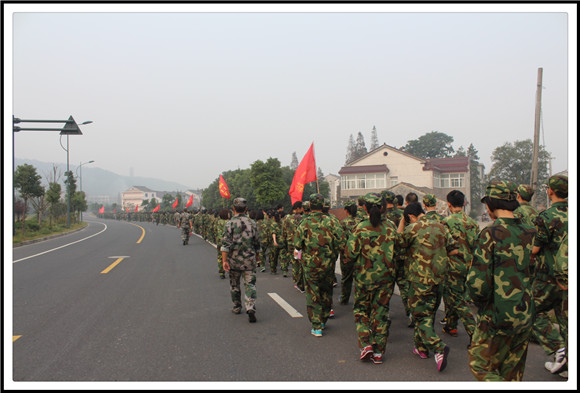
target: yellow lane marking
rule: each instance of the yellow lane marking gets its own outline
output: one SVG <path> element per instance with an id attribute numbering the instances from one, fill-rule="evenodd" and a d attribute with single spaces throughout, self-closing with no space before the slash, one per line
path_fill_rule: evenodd
<path id="1" fill-rule="evenodd" d="M 145 229 L 142 227 L 136 224 L 130 223 L 130 224 L 138 227 L 141 228 L 142 232 L 142 235 L 137 242 L 137 244 L 141 243 L 141 242 L 143 239 L 145 235 Z"/>
<path id="2" fill-rule="evenodd" d="M 100 273 L 102 274 L 106 274 L 111 270 L 125 258 L 121 257 L 120 257 L 108 267 Z"/>
<path id="3" fill-rule="evenodd" d="M 21 335 L 16 335 L 18 336 L 13 336 L 13 342 L 17 340 L 21 337 L 23 336 Z"/>

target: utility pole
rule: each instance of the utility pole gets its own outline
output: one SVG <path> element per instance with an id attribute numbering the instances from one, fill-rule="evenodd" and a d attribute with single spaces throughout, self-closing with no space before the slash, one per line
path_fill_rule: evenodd
<path id="1" fill-rule="evenodd" d="M 536 207 L 536 197 L 538 185 L 538 171 L 539 149 L 540 124 L 541 114 L 541 104 L 542 84 L 542 80 L 543 68 L 538 68 L 537 86 L 535 115 L 534 132 L 533 152 L 532 159 L 531 188 L 534 192 L 531 203 L 532 206 Z"/>

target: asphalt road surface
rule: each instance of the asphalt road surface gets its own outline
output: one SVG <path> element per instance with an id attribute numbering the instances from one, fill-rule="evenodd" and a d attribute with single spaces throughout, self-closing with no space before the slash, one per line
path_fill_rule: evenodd
<path id="1" fill-rule="evenodd" d="M 469 388 L 482 388 L 469 371 L 466 348 L 468 338 L 461 326 L 458 337 L 440 336 L 451 348 L 447 369 L 438 373 L 433 358 L 421 359 L 412 354 L 412 329 L 408 328 L 400 297 L 394 294 L 391 303 L 391 326 L 384 363 L 379 365 L 360 362 L 352 311 L 352 298 L 348 305 L 338 305 L 339 286 L 334 291 L 335 317 L 329 321 L 323 337 L 312 337 L 306 312 L 305 297 L 294 288 L 290 277 L 257 272 L 257 323 L 249 323 L 246 313 L 233 315 L 228 280 L 218 276 L 215 247 L 194 235 L 187 246 L 182 245 L 179 230 L 173 226 L 99 219 L 86 216 L 88 227 L 72 234 L 13 249 L 12 308 L 12 345 L 5 354 L 5 377 L 18 389 L 30 382 L 44 382 L 31 388 L 61 386 L 54 382 L 84 382 L 74 388 L 82 389 L 93 385 L 85 383 L 122 382 L 114 385 L 115 389 L 128 388 L 130 382 L 147 383 L 144 388 L 161 387 L 165 389 L 182 386 L 213 389 L 218 381 L 229 389 L 258 389 L 262 388 L 299 389 L 310 388 L 325 389 L 397 388 L 404 389 L 420 387 L 432 389 L 451 388 L 467 383 Z M 535 344 L 530 344 L 524 379 L 527 382 L 552 382 L 551 388 L 564 389 L 576 383 L 574 375 L 569 382 L 544 370 L 544 362 L 552 360 Z M 439 311 L 436 316 L 437 332 L 441 331 L 439 320 L 444 316 Z"/>

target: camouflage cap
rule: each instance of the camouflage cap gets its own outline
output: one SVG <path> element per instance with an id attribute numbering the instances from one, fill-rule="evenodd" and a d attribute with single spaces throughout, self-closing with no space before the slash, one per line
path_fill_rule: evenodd
<path id="1" fill-rule="evenodd" d="M 529 201 L 530 201 L 534 193 L 534 191 L 531 186 L 524 184 L 520 184 L 517 189 L 517 191 L 524 200 Z"/>
<path id="2" fill-rule="evenodd" d="M 237 198 L 235 198 L 233 202 L 233 206 L 236 208 L 245 208 L 247 207 L 247 203 L 246 199 L 239 197 Z"/>
<path id="3" fill-rule="evenodd" d="M 385 199 L 387 202 L 388 203 L 394 204 L 395 203 L 396 195 L 391 191 L 385 190 L 381 192 L 381 194 Z"/>
<path id="4" fill-rule="evenodd" d="M 515 184 L 510 181 L 493 181 L 486 187 L 485 196 L 480 200 L 483 204 L 485 197 L 490 197 L 507 201 L 516 200 L 516 188 Z"/>
<path id="5" fill-rule="evenodd" d="M 547 183 L 550 189 L 551 189 L 556 192 L 568 193 L 568 177 L 565 175 L 555 175 L 551 177 L 550 177 Z"/>
<path id="6" fill-rule="evenodd" d="M 345 202 L 344 205 L 345 208 L 350 207 L 355 205 L 357 204 L 353 201 L 349 200 Z"/>
<path id="7" fill-rule="evenodd" d="M 309 211 L 311 207 L 310 205 L 310 201 L 304 201 L 302 207 L 303 205 L 303 207 L 305 211 Z"/>
<path id="8" fill-rule="evenodd" d="M 324 198 L 321 194 L 317 193 L 310 195 L 310 205 L 311 209 L 319 209 L 323 207 L 324 203 Z"/>
<path id="9" fill-rule="evenodd" d="M 367 203 L 381 205 L 382 201 L 382 198 L 380 194 L 375 192 L 370 192 L 372 193 L 367 193 L 363 198 L 366 204 Z"/>
<path id="10" fill-rule="evenodd" d="M 437 202 L 437 198 L 432 194 L 425 194 L 423 197 L 423 202 L 425 206 L 432 207 L 436 206 Z"/>

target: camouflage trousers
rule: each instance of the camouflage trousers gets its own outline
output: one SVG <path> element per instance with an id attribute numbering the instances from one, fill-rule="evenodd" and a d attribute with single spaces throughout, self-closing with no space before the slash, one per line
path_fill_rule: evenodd
<path id="1" fill-rule="evenodd" d="M 266 261 L 269 254 L 270 253 L 269 248 L 266 243 L 261 243 L 261 246 L 262 252 L 257 255 L 257 266 L 261 268 L 263 267 L 265 268 Z"/>
<path id="2" fill-rule="evenodd" d="M 243 271 L 237 270 L 230 270 L 229 272 L 230 286 L 231 298 L 234 304 L 233 310 L 241 311 L 242 307 L 241 296 L 241 281 L 243 278 L 244 284 L 244 303 L 246 311 L 255 310 L 256 292 L 256 270 L 250 270 Z"/>
<path id="3" fill-rule="evenodd" d="M 273 272 L 277 272 L 278 261 L 280 248 L 271 245 L 268 249 L 269 254 L 268 255 L 269 260 L 270 264 L 270 271 Z"/>
<path id="4" fill-rule="evenodd" d="M 407 316 L 411 314 L 408 303 L 408 295 L 410 288 L 410 283 L 406 277 L 407 277 L 404 265 L 404 259 L 395 258 L 395 269 L 396 283 L 399 289 L 400 296 Z"/>
<path id="5" fill-rule="evenodd" d="M 533 328 L 533 337 L 537 340 L 544 350 L 547 355 L 555 352 L 562 347 L 567 347 L 568 335 L 568 291 L 560 288 L 557 284 L 555 280 L 547 280 L 535 279 L 533 285 L 533 290 L 536 313 L 536 316 Z M 554 310 L 555 317 L 559 325 L 559 332 L 554 327 L 550 319 L 548 314 L 550 310 Z"/>
<path id="6" fill-rule="evenodd" d="M 346 304 L 349 300 L 352 289 L 353 284 L 354 272 L 354 265 L 355 261 L 350 261 L 346 263 L 343 262 L 345 259 L 341 253 L 340 260 L 341 282 L 341 302 Z"/>
<path id="7" fill-rule="evenodd" d="M 305 286 L 304 277 L 304 271 L 303 264 L 301 260 L 293 259 L 292 262 L 292 275 L 294 284 L 299 288 L 299 289 L 304 290 Z"/>
<path id="8" fill-rule="evenodd" d="M 330 269 L 323 272 L 312 273 L 308 269 L 304 269 L 304 277 L 306 297 L 306 305 L 308 317 L 313 329 L 321 329 L 321 325 L 326 323 L 330 315 L 330 311 L 332 307 L 333 283 L 332 278 L 334 275 L 334 271 Z"/>
<path id="9" fill-rule="evenodd" d="M 523 379 L 531 329 L 528 329 L 520 333 L 507 335 L 491 331 L 489 327 L 490 317 L 484 316 L 479 319 L 473 336 L 471 345 L 468 351 L 468 357 L 470 370 L 477 380 L 482 381 L 520 381 Z"/>
<path id="10" fill-rule="evenodd" d="M 353 314 L 358 338 L 359 348 L 363 348 L 369 345 L 373 346 L 373 352 L 384 354 L 387 342 L 389 323 L 389 304 L 394 288 L 395 283 L 393 282 L 380 283 L 369 285 L 355 285 Z"/>
<path id="11" fill-rule="evenodd" d="M 288 273 L 289 267 L 293 259 L 293 254 L 289 253 L 287 248 L 279 248 L 279 252 L 278 257 L 280 264 L 281 269 L 284 273 Z"/>
<path id="12" fill-rule="evenodd" d="M 434 326 L 434 321 L 437 303 L 439 289 L 439 285 L 426 284 L 410 281 L 410 289 L 408 302 L 414 324 L 414 342 L 415 346 L 418 350 L 427 354 L 431 351 L 434 352 L 442 352 L 446 345 L 440 338 L 435 331 Z"/>
<path id="13" fill-rule="evenodd" d="M 446 317 L 447 319 L 446 327 L 449 329 L 456 329 L 458 325 L 458 319 L 462 322 L 468 335 L 472 336 L 475 329 L 475 320 L 470 308 L 465 298 L 465 277 L 458 274 L 448 273 L 442 289 L 443 294 L 442 295 L 445 306 Z"/>
<path id="14" fill-rule="evenodd" d="M 184 241 L 188 241 L 190 236 L 190 230 L 189 226 L 185 227 L 186 226 L 182 227 L 181 228 L 181 239 Z"/>

